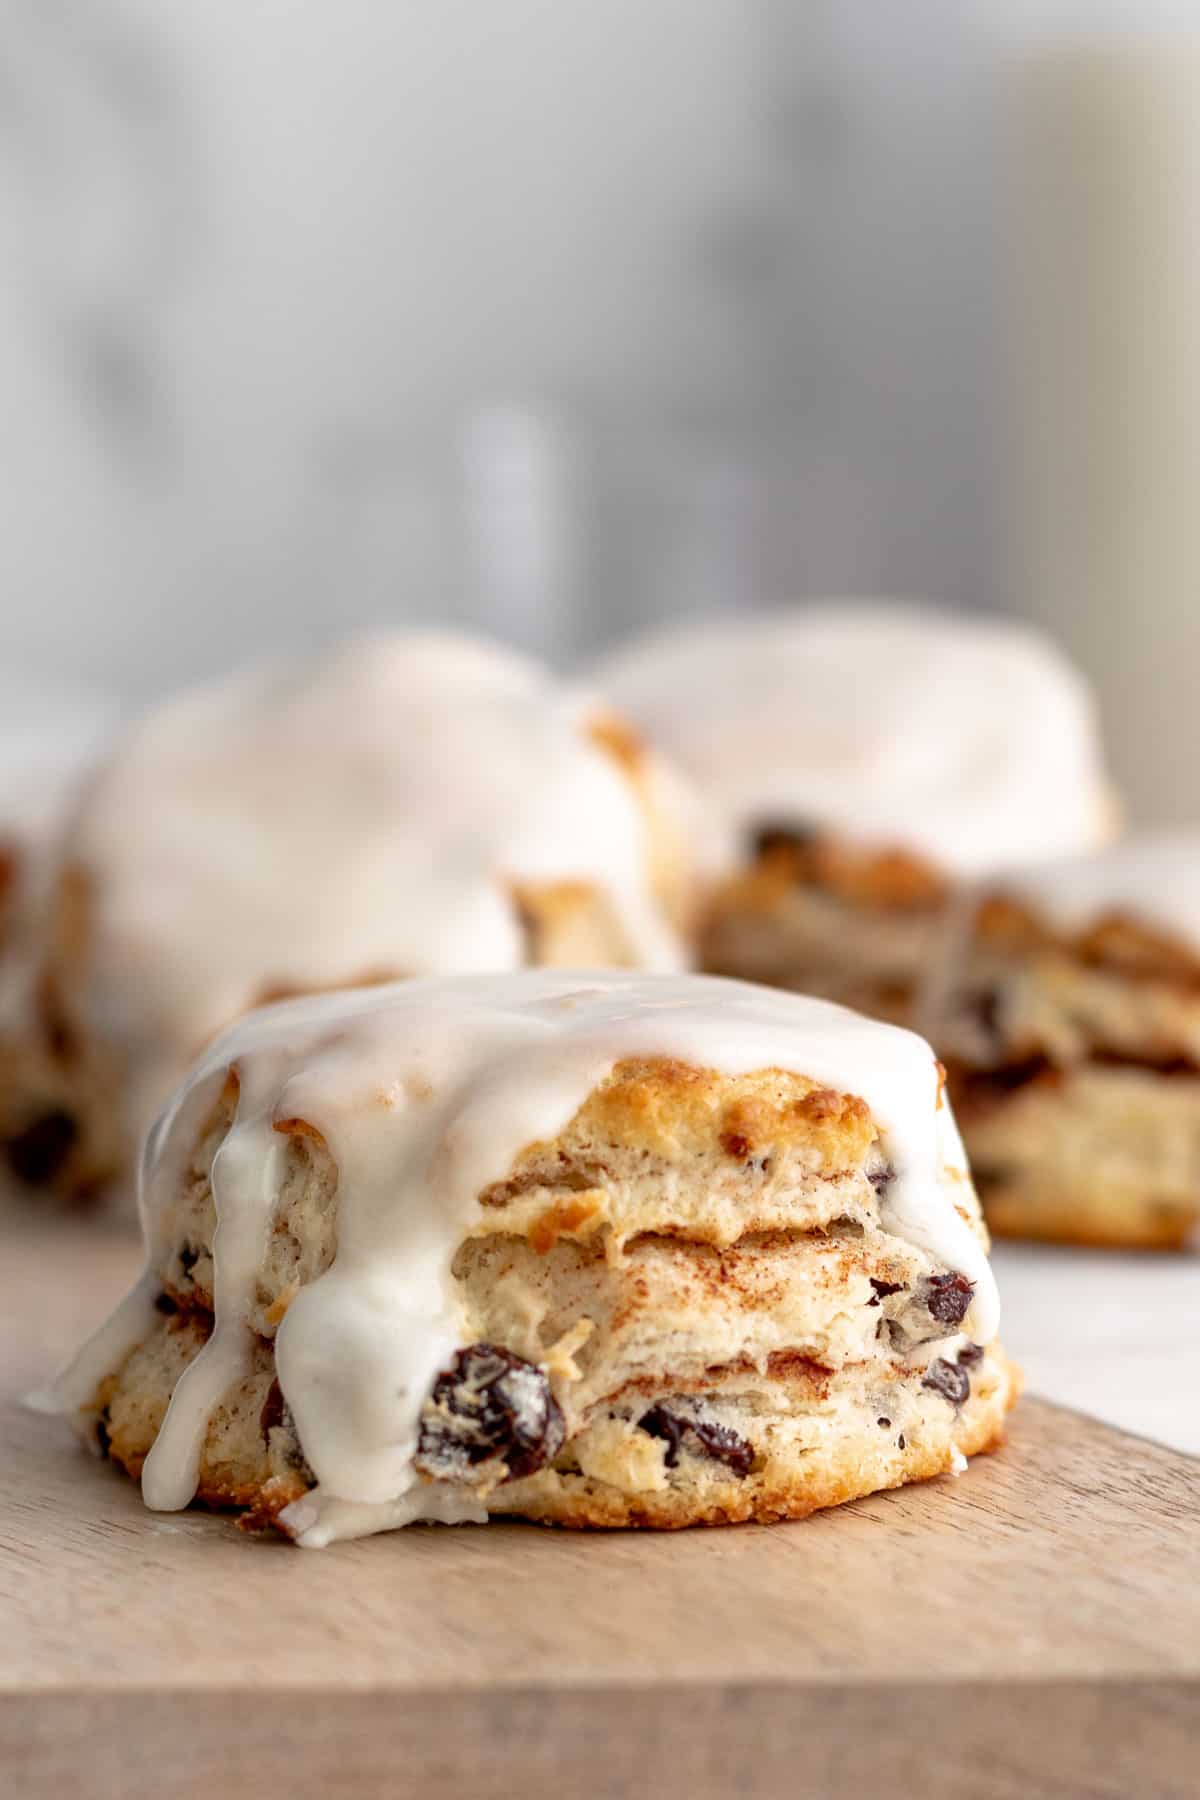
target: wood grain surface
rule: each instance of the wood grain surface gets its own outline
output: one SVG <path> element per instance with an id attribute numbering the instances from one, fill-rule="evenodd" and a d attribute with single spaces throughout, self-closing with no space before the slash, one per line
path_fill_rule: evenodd
<path id="1" fill-rule="evenodd" d="M 0 1509 L 0 1791 L 38 1800 L 71 1796 L 404 1796 L 430 1800 L 602 1796 L 835 1796 L 862 1788 L 875 1796 L 1194 1796 L 1200 1788 L 1200 1464 L 1034 1399 L 1021 1404 L 1005 1452 L 973 1462 L 968 1474 L 856 1503 L 796 1525 L 659 1535 L 561 1533 L 521 1526 L 421 1528 L 312 1553 L 245 1536 L 217 1516 L 147 1514 L 133 1485 L 76 1449 L 62 1423 L 22 1411 L 15 1401 L 104 1312 L 137 1261 L 129 1239 L 62 1228 L 3 1241 Z"/>

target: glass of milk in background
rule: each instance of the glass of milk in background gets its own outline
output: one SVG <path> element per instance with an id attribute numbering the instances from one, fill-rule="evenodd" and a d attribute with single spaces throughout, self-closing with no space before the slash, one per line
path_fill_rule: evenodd
<path id="1" fill-rule="evenodd" d="M 1136 820 L 1181 821 L 1196 817 L 1200 736 L 1200 14 L 1180 7 L 1184 28 L 1130 13 L 1130 30 L 1040 44 L 1024 51 L 1016 65 L 1011 120 L 1016 129 L 1015 252 L 1019 325 L 1016 396 L 1020 459 L 1017 602 L 1066 641 L 1098 685 L 1116 775 Z"/>

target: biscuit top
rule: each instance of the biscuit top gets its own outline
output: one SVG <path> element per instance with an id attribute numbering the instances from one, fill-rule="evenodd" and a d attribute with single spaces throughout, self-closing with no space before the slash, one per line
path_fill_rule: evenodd
<path id="1" fill-rule="evenodd" d="M 294 1297 L 275 1338 L 278 1377 L 320 1490 L 290 1522 L 309 1544 L 426 1515 L 451 1516 L 462 1502 L 439 1486 L 417 1483 L 412 1465 L 422 1399 L 464 1338 L 450 1267 L 462 1239 L 487 1221 L 478 1196 L 507 1175 L 521 1150 L 555 1138 L 620 1060 L 648 1056 L 733 1075 L 773 1069 L 793 1071 L 866 1103 L 893 1173 L 880 1200 L 884 1229 L 924 1249 L 975 1284 L 966 1330 L 986 1343 L 998 1328 L 998 1300 L 983 1241 L 954 1206 L 942 1178 L 966 1164 L 933 1054 L 921 1038 L 823 1002 L 709 977 L 525 971 L 514 974 L 420 981 L 287 1003 L 252 1014 L 222 1037 L 197 1067 L 148 1141 L 141 1188 L 148 1267 L 142 1281 L 62 1380 L 53 1404 L 72 1410 L 144 1335 L 152 1319 L 167 1218 L 203 1125 L 231 1070 L 238 1084 L 237 1111 L 213 1161 L 215 1330 L 178 1385 L 142 1478 L 148 1505 L 174 1510 L 192 1498 L 208 1415 L 244 1369 L 250 1341 L 248 1321 L 290 1131 L 317 1132 L 338 1170 L 337 1252 L 331 1267 Z"/>
<path id="2" fill-rule="evenodd" d="M 539 667 L 496 647 L 444 634 L 411 634 L 354 642 L 306 666 L 250 672 L 174 699 L 133 728 L 92 782 L 66 852 L 87 878 L 91 938 L 84 1005 L 95 1024 L 124 1042 L 179 1045 L 185 1067 L 216 1029 L 269 995 L 373 979 L 520 966 L 525 948 L 511 882 L 591 881 L 609 897 L 639 966 L 681 967 L 681 950 L 650 889 L 646 817 L 625 769 L 592 738 L 581 704 L 555 688 Z"/>
<path id="3" fill-rule="evenodd" d="M 1055 930 L 1074 935 L 1116 917 L 1167 934 L 1195 955 L 1200 955 L 1200 833 L 1185 831 L 1132 837 L 1102 852 L 1005 873 L 1000 889 L 1030 907 Z"/>
<path id="4" fill-rule="evenodd" d="M 920 852 L 947 873 L 969 877 L 1008 865 L 1093 848 L 1109 834 L 1113 808 L 1104 773 L 1092 699 L 1081 678 L 1047 640 L 1020 624 L 889 605 L 847 602 L 707 621 L 654 635 L 623 650 L 595 673 L 598 687 L 685 768 L 743 841 L 760 827 L 824 828 L 871 846 Z"/>

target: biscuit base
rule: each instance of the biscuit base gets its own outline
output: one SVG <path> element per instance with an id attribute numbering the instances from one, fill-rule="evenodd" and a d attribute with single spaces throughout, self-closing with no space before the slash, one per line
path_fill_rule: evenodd
<path id="1" fill-rule="evenodd" d="M 571 1439 L 557 1465 L 493 1488 L 484 1498 L 490 1514 L 573 1528 L 640 1528 L 659 1529 L 796 1519 L 855 1498 L 950 1472 L 966 1457 L 1003 1444 L 1005 1415 L 1020 1394 L 1020 1372 L 995 1345 L 971 1369 L 971 1393 L 960 1407 L 923 1384 L 921 1368 L 895 1369 L 887 1392 L 891 1415 L 880 1414 L 880 1372 L 863 1364 L 833 1373 L 798 1366 L 791 1378 L 748 1380 L 745 1371 L 731 1371 L 710 1397 L 722 1424 L 756 1444 L 754 1468 L 740 1475 L 709 1455 L 682 1454 L 672 1464 L 665 1446 L 638 1427 L 651 1401 L 631 1395 L 596 1409 L 586 1428 Z M 272 1345 L 258 1339 L 252 1370 L 227 1393 L 213 1417 L 201 1458 L 196 1502 L 214 1509 L 238 1511 L 245 1529 L 288 1528 L 280 1515 L 314 1485 L 275 1381 Z M 134 1478 L 139 1477 L 178 1378 L 206 1341 L 207 1325 L 197 1316 L 171 1316 L 100 1388 L 79 1422 L 85 1439 Z"/>
<path id="2" fill-rule="evenodd" d="M 870 1414 L 818 1445 L 768 1457 L 766 1465 L 743 1478 L 709 1473 L 660 1492 L 623 1493 L 606 1484 L 549 1470 L 498 1491 L 488 1510 L 575 1529 L 615 1528 L 668 1530 L 692 1527 L 799 1520 L 832 1506 L 956 1471 L 959 1458 L 998 1450 L 1006 1440 L 1005 1417 L 1020 1393 L 1020 1372 L 999 1350 L 989 1353 L 993 1382 L 955 1412 L 939 1396 L 929 1395 L 918 1422 L 903 1433 L 886 1433 Z"/>
<path id="3" fill-rule="evenodd" d="M 980 1105 L 963 1097 L 956 1108 L 990 1231 L 998 1236 L 1100 1248 L 1179 1251 L 1195 1236 L 1200 1215 L 1200 1078 L 1118 1066 L 1088 1066 L 1052 1074 Z"/>

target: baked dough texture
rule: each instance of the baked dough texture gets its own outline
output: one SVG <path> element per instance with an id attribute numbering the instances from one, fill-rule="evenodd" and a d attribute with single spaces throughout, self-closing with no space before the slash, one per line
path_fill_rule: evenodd
<path id="1" fill-rule="evenodd" d="M 415 1465 L 422 1481 L 494 1513 L 572 1527 L 666 1527 L 796 1518 L 859 1496 L 961 1468 L 963 1457 L 998 1446 L 1020 1379 L 997 1342 L 972 1338 L 974 1283 L 940 1254 L 900 1234 L 889 1209 L 896 1177 L 887 1136 L 864 1099 L 799 1070 L 775 1066 L 732 1074 L 667 1055 L 618 1057 L 562 1127 L 489 1171 L 451 1254 L 459 1349 L 443 1359 L 422 1405 Z M 238 1509 L 245 1523 L 305 1536 L 316 1489 L 301 1416 L 276 1357 L 278 1334 L 293 1307 L 340 1266 L 344 1177 L 327 1137 L 300 1113 L 275 1118 L 279 1148 L 265 1230 L 243 1304 L 247 1352 L 202 1421 L 195 1498 L 213 1507 Z M 144 1329 L 89 1382 L 76 1418 L 83 1439 L 135 1477 L 141 1475 L 180 1380 L 210 1342 L 220 1309 L 213 1174 L 237 1116 L 241 1083 L 234 1063 L 156 1192 Z M 958 1159 L 941 1162 L 932 1199 L 980 1255 L 988 1242 L 970 1177 Z M 813 1004 L 769 995 L 781 1007 Z"/>

